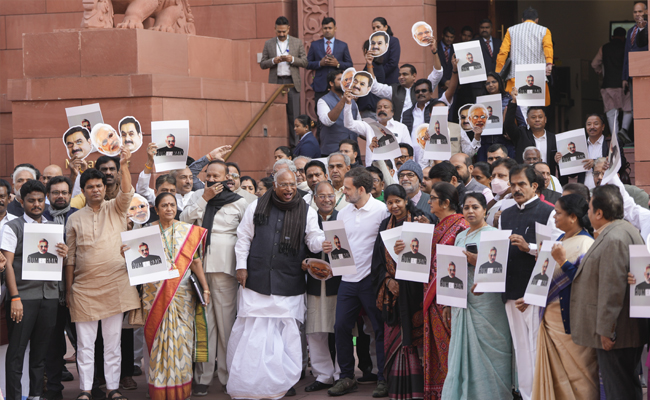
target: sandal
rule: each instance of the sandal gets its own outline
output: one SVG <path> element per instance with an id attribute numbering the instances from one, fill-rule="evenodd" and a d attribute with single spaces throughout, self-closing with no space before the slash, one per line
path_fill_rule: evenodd
<path id="1" fill-rule="evenodd" d="M 110 391 L 107 395 L 107 400 L 128 400 L 125 396 L 124 397 L 118 389 Z M 118 394 L 120 396 L 113 397 L 114 394 Z"/>
<path id="2" fill-rule="evenodd" d="M 86 391 L 82 391 L 77 397 L 76 400 L 88 400 L 92 400 L 93 398 L 91 393 Z M 84 399 L 83 396 L 87 397 Z"/>

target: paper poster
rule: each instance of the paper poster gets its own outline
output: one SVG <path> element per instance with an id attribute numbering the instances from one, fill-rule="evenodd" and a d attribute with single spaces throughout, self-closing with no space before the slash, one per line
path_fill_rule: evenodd
<path id="1" fill-rule="evenodd" d="M 518 92 L 517 101 L 517 105 L 526 107 L 537 106 L 545 106 L 546 76 L 546 64 L 543 63 L 539 64 L 523 64 L 515 66 L 515 86 Z"/>
<path id="2" fill-rule="evenodd" d="M 150 218 L 150 209 L 148 201 L 140 194 L 135 194 L 133 197 L 129 207 L 128 214 L 129 219 L 135 223 L 142 225 L 146 223 Z"/>
<path id="3" fill-rule="evenodd" d="M 541 249 L 538 253 L 537 259 L 524 295 L 524 301 L 526 304 L 546 307 L 548 293 L 553 276 L 554 270 L 557 264 L 551 254 L 553 245 L 562 242 L 544 241 L 542 245 Z"/>
<path id="4" fill-rule="evenodd" d="M 354 74 L 351 87 L 351 91 L 354 96 L 359 97 L 363 97 L 369 94 L 372 86 L 374 82 L 374 79 L 370 73 L 366 71 L 358 71 Z"/>
<path id="5" fill-rule="evenodd" d="M 630 261 L 630 271 L 634 276 L 636 280 L 636 285 L 630 285 L 630 318 L 650 318 L 650 253 L 645 245 L 629 245 Z"/>
<path id="6" fill-rule="evenodd" d="M 90 139 L 90 131 L 80 125 L 69 128 L 63 135 L 62 139 L 66 148 L 67 154 L 70 159 L 75 158 L 85 159 L 89 154 L 95 151 Z"/>
<path id="7" fill-rule="evenodd" d="M 369 40 L 369 50 L 370 54 L 374 57 L 379 57 L 385 54 L 388 50 L 390 41 L 390 37 L 387 32 L 383 31 L 376 31 L 370 35 Z"/>
<path id="8" fill-rule="evenodd" d="M 132 286 L 174 278 L 179 276 L 179 271 L 170 264 L 167 259 L 165 253 L 159 226 L 152 226 L 130 231 L 122 232 L 121 236 L 123 244 L 131 248 L 124 253 L 131 287 Z"/>
<path id="9" fill-rule="evenodd" d="M 468 274 L 467 257 L 463 252 L 463 247 L 436 244 L 436 260 L 438 274 L 437 279 L 436 301 L 438 304 L 462 308 L 467 308 L 467 290 Z"/>
<path id="10" fill-rule="evenodd" d="M 65 109 L 69 127 L 77 126 L 78 125 L 84 127 L 90 132 L 95 125 L 105 122 L 103 120 L 99 103 L 67 108 Z"/>
<path id="11" fill-rule="evenodd" d="M 151 133 L 152 135 L 152 142 L 157 144 L 157 151 L 154 157 L 154 161 L 156 172 L 161 172 L 185 168 L 189 149 L 189 120 L 179 120 L 177 121 L 153 121 Z"/>
<path id="12" fill-rule="evenodd" d="M 427 283 L 429 281 L 430 265 L 432 238 L 435 225 L 431 224 L 424 224 L 412 222 L 405 222 L 402 226 L 402 234 L 400 239 L 404 242 L 406 247 L 400 255 L 396 270 L 395 278 L 404 280 Z"/>
<path id="13" fill-rule="evenodd" d="M 538 249 L 541 249 L 542 242 L 546 241 L 550 241 L 555 242 L 558 237 L 550 226 L 541 224 L 542 223 L 535 222 L 535 226 L 536 242 Z"/>
<path id="14" fill-rule="evenodd" d="M 424 47 L 429 46 L 429 41 L 433 36 L 433 31 L 430 25 L 423 21 L 419 21 L 413 25 L 411 30 L 413 39 L 415 40 L 417 44 Z"/>
<path id="15" fill-rule="evenodd" d="M 459 82 L 461 85 L 475 82 L 482 82 L 487 80 L 485 65 L 480 42 L 477 40 L 460 43 L 454 43 L 453 46 L 455 54 L 458 60 L 458 72 Z"/>
<path id="16" fill-rule="evenodd" d="M 505 291 L 505 287 L 507 264 L 510 241 L 511 230 L 500 230 L 498 231 L 482 232 L 480 238 L 474 281 L 477 285 L 474 292 L 495 292 L 500 293 Z"/>
<path id="17" fill-rule="evenodd" d="M 449 138 L 448 123 L 448 107 L 432 107 L 428 132 L 429 139 L 425 144 L 424 158 L 427 160 L 448 160 L 451 156 L 451 146 Z"/>
<path id="18" fill-rule="evenodd" d="M 346 69 L 343 73 L 341 77 L 341 87 L 343 91 L 344 92 L 345 92 L 351 89 L 353 81 L 354 74 L 358 71 L 353 67 L 351 67 Z"/>
<path id="19" fill-rule="evenodd" d="M 393 132 L 372 118 L 364 118 L 363 121 L 367 123 L 371 128 L 375 136 L 378 140 L 378 147 L 373 150 L 371 155 L 365 155 L 372 157 L 372 160 L 392 160 L 402 155 L 399 143 Z"/>
<path id="20" fill-rule="evenodd" d="M 402 228 L 401 226 L 390 229 L 382 231 L 380 233 L 384 245 L 387 250 L 393 259 L 397 263 L 398 261 L 398 257 L 394 250 L 394 246 L 397 240 L 401 239 Z"/>
<path id="21" fill-rule="evenodd" d="M 588 151 L 586 139 L 586 133 L 584 128 L 574 130 L 556 135 L 557 150 L 562 156 L 558 164 L 561 176 L 578 173 L 585 172 L 584 166 L 584 162 L 588 157 Z"/>
<path id="22" fill-rule="evenodd" d="M 121 138 L 114 128 L 107 124 L 98 123 L 94 126 L 90 134 L 91 143 L 101 154 L 113 157 L 119 155 L 122 144 Z"/>
<path id="23" fill-rule="evenodd" d="M 329 279 L 333 276 L 332 269 L 329 263 L 323 260 L 314 258 L 309 258 L 305 260 L 307 261 L 308 267 L 307 272 L 314 278 L 320 280 L 325 281 Z"/>
<path id="24" fill-rule="evenodd" d="M 617 134 L 618 130 L 617 125 L 618 112 L 617 110 L 614 122 L 614 129 L 612 133 L 610 142 L 609 147 L 609 157 L 608 155 L 609 168 L 605 171 L 600 186 L 610 183 L 615 175 L 616 177 L 620 169 L 622 161 L 621 160 L 621 150 L 618 139 Z"/>
<path id="25" fill-rule="evenodd" d="M 138 150 L 142 145 L 143 139 L 140 122 L 133 116 L 128 116 L 121 119 L 118 125 L 118 130 L 119 130 L 122 142 L 132 153 Z"/>
<path id="26" fill-rule="evenodd" d="M 483 112 L 487 111 L 487 117 L 486 122 L 483 127 L 482 135 L 499 135 L 503 133 L 503 122 L 502 103 L 501 94 L 496 94 L 494 95 L 478 96 L 476 100 L 477 106 L 484 106 Z M 470 122 L 473 126 L 473 117 L 479 121 L 482 116 L 481 111 L 476 111 L 473 116 L 472 111 L 471 107 L 469 111 Z"/>
<path id="27" fill-rule="evenodd" d="M 24 225 L 23 248 L 23 256 L 22 279 L 27 280 L 50 281 L 62 281 L 62 266 L 63 258 L 58 256 L 56 245 L 59 243 L 64 243 L 63 237 L 64 229 L 64 225 L 52 224 L 29 223 Z"/>
<path id="28" fill-rule="evenodd" d="M 357 271 L 353 256 L 350 250 L 350 247 L 345 229 L 344 221 L 323 221 L 323 229 L 326 240 L 332 243 L 333 250 L 329 255 L 330 263 L 333 275 L 338 276 L 351 274 L 355 274 Z"/>

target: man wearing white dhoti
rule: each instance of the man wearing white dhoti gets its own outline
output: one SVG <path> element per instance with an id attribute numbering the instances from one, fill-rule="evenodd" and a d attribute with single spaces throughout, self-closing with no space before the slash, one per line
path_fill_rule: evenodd
<path id="1" fill-rule="evenodd" d="M 229 373 L 227 392 L 234 399 L 278 399 L 284 396 L 299 380 L 302 369 L 302 352 L 298 322 L 303 323 L 305 314 L 305 300 L 306 280 L 301 265 L 308 249 L 314 253 L 322 251 L 322 244 L 326 237 L 318 225 L 317 213 L 298 195 L 295 174 L 286 168 L 275 175 L 274 190 L 270 190 L 248 207 L 237 230 L 238 239 L 235 249 L 237 260 L 237 279 L 242 286 L 239 290 L 237 319 L 233 327 L 228 345 L 227 362 Z"/>

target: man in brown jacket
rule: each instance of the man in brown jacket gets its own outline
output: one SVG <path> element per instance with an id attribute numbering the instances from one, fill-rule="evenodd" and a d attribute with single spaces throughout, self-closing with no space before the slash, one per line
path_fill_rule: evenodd
<path id="1" fill-rule="evenodd" d="M 294 123 L 295 119 L 300 113 L 300 101 L 301 81 L 299 67 L 305 68 L 308 64 L 307 57 L 303 43 L 299 38 L 289 36 L 289 22 L 286 17 L 281 16 L 276 19 L 275 25 L 276 37 L 266 41 L 264 46 L 260 65 L 262 69 L 269 69 L 269 83 L 286 84 L 293 84 L 295 88 L 291 88 L 288 92 L 287 112 L 289 131 L 289 140 L 292 147 L 297 144 L 294 128 Z"/>
<path id="2" fill-rule="evenodd" d="M 629 269 L 629 245 L 644 243 L 637 229 L 623 219 L 624 213 L 623 200 L 617 187 L 609 184 L 594 189 L 589 209 L 589 216 L 596 240 L 584 257 L 578 268 L 572 286 L 570 306 L 570 322 L 572 339 L 577 344 L 596 349 L 599 367 L 607 399 L 642 399 L 642 389 L 635 368 L 639 363 L 644 344 L 648 342 L 648 332 L 647 319 L 630 319 L 630 297 L 627 276 Z"/>

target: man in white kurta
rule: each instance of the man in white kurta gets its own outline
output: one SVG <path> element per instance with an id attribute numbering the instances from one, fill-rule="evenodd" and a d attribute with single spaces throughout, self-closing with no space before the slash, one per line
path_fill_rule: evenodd
<path id="1" fill-rule="evenodd" d="M 317 213 L 298 196 L 295 174 L 286 168 L 275 174 L 274 188 L 248 207 L 237 230 L 238 239 L 235 248 L 237 263 L 237 279 L 242 286 L 238 294 L 238 312 L 228 345 L 227 363 L 229 372 L 227 391 L 232 398 L 252 398 L 278 399 L 284 396 L 299 380 L 302 369 L 302 352 L 298 322 L 303 323 L 305 314 L 305 277 L 301 265 L 308 249 L 314 253 L 322 251 L 322 244 L 326 237 L 318 226 Z"/>

